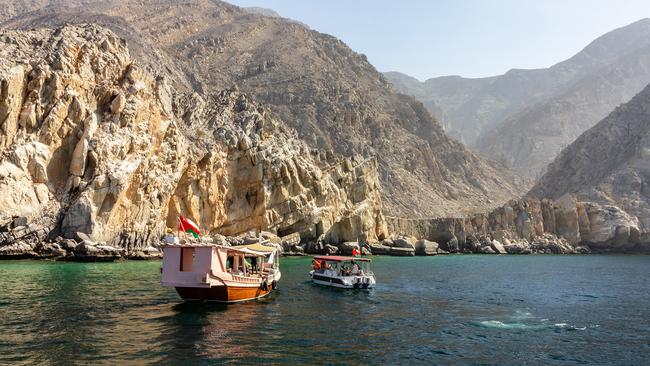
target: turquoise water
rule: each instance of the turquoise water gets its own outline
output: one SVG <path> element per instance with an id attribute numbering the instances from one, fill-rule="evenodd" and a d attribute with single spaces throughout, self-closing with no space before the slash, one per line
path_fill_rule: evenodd
<path id="1" fill-rule="evenodd" d="M 0 364 L 194 364 L 237 363 L 424 364 L 589 364 L 643 365 L 650 363 L 650 256 L 481 256 L 459 255 L 409 258 L 377 257 L 373 262 L 379 285 L 372 291 L 349 291 L 318 287 L 308 282 L 309 258 L 282 258 L 283 277 L 278 291 L 264 300 L 227 306 L 182 304 L 174 290 L 159 286 L 159 262 L 79 263 L 60 263 L 29 261 L 0 261 Z"/>

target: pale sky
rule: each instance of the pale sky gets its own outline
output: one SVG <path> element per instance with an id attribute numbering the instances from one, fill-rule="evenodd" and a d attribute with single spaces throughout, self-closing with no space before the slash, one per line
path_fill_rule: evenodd
<path id="1" fill-rule="evenodd" d="M 258 6 L 273 9 L 284 17 L 300 21 L 318 31 L 336 36 L 345 42 L 355 51 L 366 54 L 370 62 L 380 71 L 399 71 L 423 80 L 432 77 L 446 75 L 461 75 L 467 77 L 480 77 L 501 74 L 512 68 L 543 68 L 566 59 L 578 52 L 594 39 L 611 30 L 650 16 L 650 0 L 443 0 L 397 1 L 375 0 L 228 0 L 233 4 L 241 6 Z"/>

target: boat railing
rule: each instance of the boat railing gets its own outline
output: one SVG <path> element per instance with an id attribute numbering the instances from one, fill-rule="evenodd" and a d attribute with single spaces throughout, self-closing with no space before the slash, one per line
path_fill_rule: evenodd
<path id="1" fill-rule="evenodd" d="M 233 274 L 232 276 L 234 281 L 235 280 L 240 282 L 255 283 L 259 282 L 260 278 L 258 277 L 249 277 L 241 275 L 237 275 Z"/>

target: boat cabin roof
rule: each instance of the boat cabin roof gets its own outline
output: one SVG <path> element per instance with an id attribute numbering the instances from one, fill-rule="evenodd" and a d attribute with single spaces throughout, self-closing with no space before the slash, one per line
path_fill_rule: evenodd
<path id="1" fill-rule="evenodd" d="M 336 262 L 358 261 L 366 262 L 370 262 L 372 260 L 369 258 L 358 257 L 348 256 L 314 256 L 314 259 L 319 260 L 331 261 Z"/>
<path id="2" fill-rule="evenodd" d="M 227 250 L 228 253 L 237 253 L 242 254 L 246 256 L 258 256 L 263 257 L 267 256 L 271 253 L 276 250 L 275 248 L 258 243 L 251 244 L 238 246 L 228 247 L 214 244 L 210 243 L 190 242 L 191 243 L 177 244 L 179 243 L 171 244 L 164 244 L 160 246 L 163 247 L 193 248 L 206 247 L 214 247 Z"/>

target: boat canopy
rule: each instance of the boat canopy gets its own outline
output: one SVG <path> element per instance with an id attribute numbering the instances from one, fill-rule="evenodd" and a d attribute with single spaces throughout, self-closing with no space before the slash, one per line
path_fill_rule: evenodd
<path id="1" fill-rule="evenodd" d="M 358 257 L 348 256 L 314 256 L 314 259 L 319 260 L 338 262 L 356 261 L 369 262 L 372 260 L 369 258 Z"/>
<path id="2" fill-rule="evenodd" d="M 159 246 L 162 248 L 170 247 L 183 248 L 199 248 L 214 247 L 224 249 L 230 252 L 236 252 L 241 253 L 245 255 L 252 256 L 260 256 L 264 257 L 268 255 L 276 250 L 275 248 L 258 243 L 253 244 L 229 247 L 230 246 L 223 246 L 211 243 L 196 242 L 167 244 L 163 244 Z"/>
<path id="3" fill-rule="evenodd" d="M 266 256 L 275 251 L 276 251 L 276 248 L 258 243 L 253 244 L 234 246 L 228 249 L 234 251 L 242 252 L 246 254 L 262 256 Z"/>

